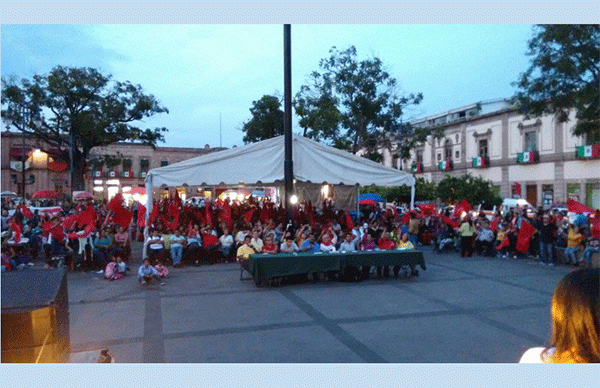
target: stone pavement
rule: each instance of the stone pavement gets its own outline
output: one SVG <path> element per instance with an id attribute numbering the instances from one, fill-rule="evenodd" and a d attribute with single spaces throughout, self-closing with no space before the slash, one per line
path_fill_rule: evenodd
<path id="1" fill-rule="evenodd" d="M 415 278 L 370 280 L 358 283 L 324 282 L 258 289 L 251 280 L 240 282 L 238 265 L 233 263 L 173 269 L 164 286 L 140 287 L 135 274 L 140 260 L 133 260 L 132 275 L 116 282 L 105 281 L 96 273 L 69 273 L 71 347 L 73 352 L 108 347 L 118 362 L 221 363 L 237 362 L 284 363 L 364 363 L 488 362 L 515 363 L 527 348 L 547 344 L 550 331 L 550 301 L 555 285 L 570 269 L 566 267 L 540 267 L 535 262 L 479 257 L 463 259 L 456 253 L 434 254 L 428 246 L 423 248 L 428 269 Z M 140 257 L 140 245 L 134 245 L 134 257 Z"/>

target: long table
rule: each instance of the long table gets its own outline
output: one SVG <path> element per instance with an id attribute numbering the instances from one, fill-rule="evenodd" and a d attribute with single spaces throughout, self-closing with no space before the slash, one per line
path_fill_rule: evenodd
<path id="1" fill-rule="evenodd" d="M 417 265 L 426 271 L 426 266 L 422 252 L 414 250 L 383 250 L 381 251 L 352 252 L 310 253 L 253 254 L 249 256 L 249 262 L 250 272 L 254 278 L 257 285 L 264 281 L 278 277 L 298 275 L 316 272 L 321 273 L 329 271 L 340 271 L 349 266 L 359 267 L 368 266 L 390 266 Z"/>

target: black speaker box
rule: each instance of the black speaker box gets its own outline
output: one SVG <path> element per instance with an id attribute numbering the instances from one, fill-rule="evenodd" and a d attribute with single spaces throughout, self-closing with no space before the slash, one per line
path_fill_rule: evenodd
<path id="1" fill-rule="evenodd" d="M 65 269 L 41 270 L 30 269 L 23 271 L 6 272 L 1 274 L 1 363 L 51 363 L 68 362 L 70 347 L 69 324 L 69 310 L 67 288 L 67 278 Z"/>

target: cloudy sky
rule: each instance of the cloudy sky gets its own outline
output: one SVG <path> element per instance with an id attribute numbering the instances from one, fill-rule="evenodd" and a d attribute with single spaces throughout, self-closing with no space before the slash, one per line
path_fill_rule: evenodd
<path id="1" fill-rule="evenodd" d="M 56 65 L 94 67 L 118 80 L 128 80 L 143 87 L 146 92 L 155 95 L 171 112 L 153 117 L 140 124 L 145 127 L 163 126 L 169 128 L 164 145 L 202 147 L 206 144 L 219 147 L 220 116 L 223 146 L 243 145 L 241 125 L 250 119 L 251 103 L 266 94 L 283 95 L 283 25 L 3 25 L 1 30 L 1 72 L 3 77 L 14 75 L 26 77 L 47 72 Z M 359 59 L 377 55 L 406 93 L 423 92 L 423 104 L 406 111 L 406 120 L 434 114 L 479 101 L 510 97 L 515 89 L 511 85 L 528 66 L 527 43 L 532 34 L 532 25 L 292 25 L 292 91 L 295 95 L 311 71 L 318 69 L 319 60 L 327 56 L 332 45 L 344 50 L 351 45 L 356 45 Z"/>

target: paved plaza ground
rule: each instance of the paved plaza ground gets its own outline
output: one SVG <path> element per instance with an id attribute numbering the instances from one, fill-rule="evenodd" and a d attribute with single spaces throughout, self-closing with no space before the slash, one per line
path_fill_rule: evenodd
<path id="1" fill-rule="evenodd" d="M 289 363 L 419 363 L 438 362 L 451 363 L 516 363 L 527 348 L 546 344 L 550 330 L 550 301 L 556 283 L 571 269 L 565 266 L 540 267 L 534 261 L 478 257 L 463 259 L 457 253 L 434 254 L 429 247 L 422 247 L 428 269 L 415 278 L 375 279 L 357 283 L 323 282 L 258 289 L 251 280 L 239 281 L 239 267 L 234 263 L 172 269 L 166 285 L 140 286 L 134 275 L 115 282 L 105 281 L 96 273 L 69 273 L 69 286 L 71 351 L 77 351 L 107 347 L 119 363 L 163 362 L 172 363 L 228 363 L 232 362 Z M 132 270 L 137 271 L 140 247 L 135 243 Z"/>

